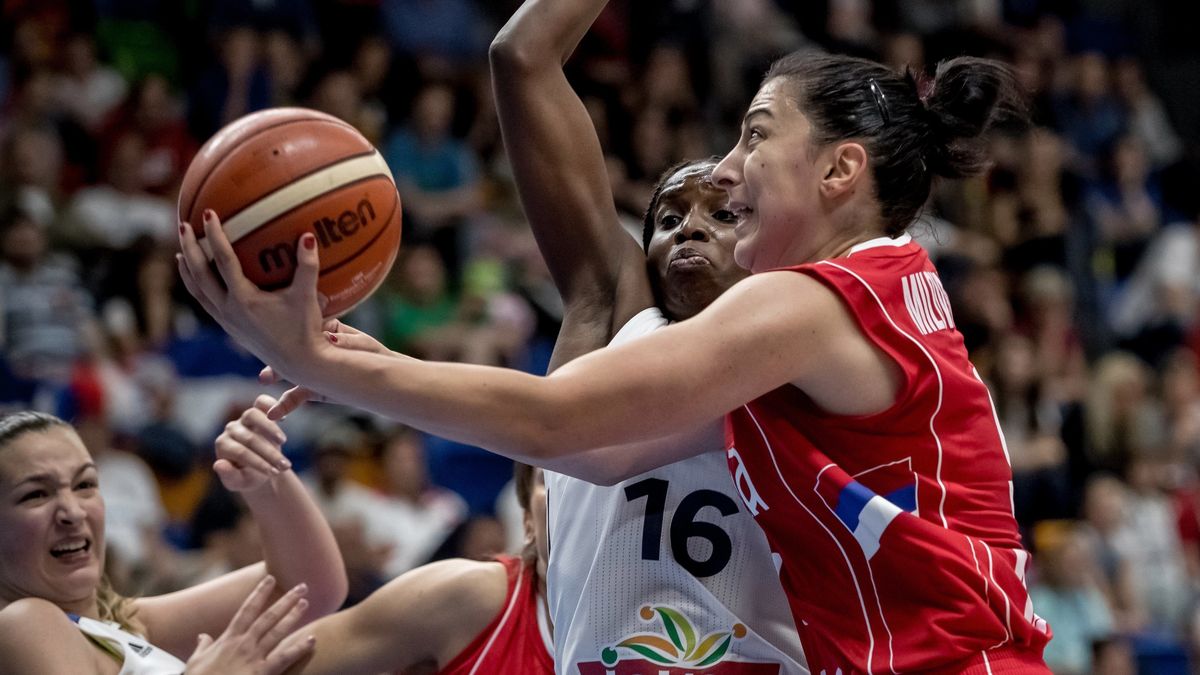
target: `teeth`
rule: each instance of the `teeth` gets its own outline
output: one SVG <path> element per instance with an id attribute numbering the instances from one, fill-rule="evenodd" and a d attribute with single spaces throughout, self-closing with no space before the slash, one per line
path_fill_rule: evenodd
<path id="1" fill-rule="evenodd" d="M 86 540 L 78 540 L 80 541 L 60 543 L 52 548 L 52 554 L 66 554 L 80 551 L 87 548 L 87 544 Z"/>

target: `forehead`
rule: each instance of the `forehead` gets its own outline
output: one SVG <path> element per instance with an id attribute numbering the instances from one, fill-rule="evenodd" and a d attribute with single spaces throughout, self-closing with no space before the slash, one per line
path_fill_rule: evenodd
<path id="1" fill-rule="evenodd" d="M 21 435 L 0 450 L 0 481 L 21 481 L 23 477 L 38 474 L 46 474 L 70 477 L 83 465 L 91 461 L 90 454 L 76 433 L 68 427 L 54 427 L 46 430 L 31 432 Z"/>
<path id="2" fill-rule="evenodd" d="M 698 164 L 685 167 L 673 174 L 664 182 L 659 201 L 684 199 L 697 191 L 701 196 L 716 195 L 724 197 L 724 191 L 714 185 L 712 178 L 712 172 L 715 166 L 711 163 Z"/>
<path id="3" fill-rule="evenodd" d="M 800 104 L 789 78 L 781 76 L 772 79 L 763 84 L 756 93 L 748 107 L 745 120 L 761 115 L 766 116 L 774 120 L 807 125 L 807 120 L 800 108 Z"/>

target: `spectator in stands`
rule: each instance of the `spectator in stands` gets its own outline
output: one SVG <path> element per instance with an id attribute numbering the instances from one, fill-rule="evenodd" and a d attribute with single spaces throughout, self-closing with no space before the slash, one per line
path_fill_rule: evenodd
<path id="1" fill-rule="evenodd" d="M 9 209 L 0 219 L 0 343 L 9 366 L 19 378 L 49 384 L 65 384 L 77 359 L 95 350 L 98 337 L 93 315 L 92 300 L 82 285 L 72 259 L 48 251 L 46 235 L 41 227 L 19 210 Z"/>
<path id="2" fill-rule="evenodd" d="M 384 570 L 386 577 L 393 578 L 427 561 L 466 517 L 467 507 L 463 499 L 451 491 L 430 484 L 422 437 L 410 428 L 400 427 L 388 433 L 383 439 L 381 460 L 384 474 L 384 488 L 381 512 L 378 516 L 379 523 L 393 531 L 393 546 Z"/>
<path id="3" fill-rule="evenodd" d="M 1053 622 L 1055 634 L 1044 652 L 1046 663 L 1057 675 L 1082 675 L 1093 673 L 1093 644 L 1113 638 L 1115 631 L 1111 611 L 1099 581 L 1099 572 L 1090 556 L 1087 540 L 1070 522 L 1051 521 L 1039 526 L 1037 535 L 1038 569 L 1040 573 L 1037 581 L 1030 586 L 1030 593 L 1036 613 L 1048 622 Z"/>

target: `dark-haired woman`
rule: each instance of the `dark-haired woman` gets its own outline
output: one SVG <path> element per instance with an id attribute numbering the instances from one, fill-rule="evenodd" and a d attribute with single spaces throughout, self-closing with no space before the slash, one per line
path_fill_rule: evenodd
<path id="1" fill-rule="evenodd" d="M 735 258 L 754 273 L 689 320 L 577 359 L 544 378 L 500 369 L 426 362 L 355 349 L 362 336 L 337 325 L 323 331 L 315 285 L 318 263 L 313 235 L 300 237 L 299 269 L 289 290 L 264 293 L 247 282 L 212 212 L 205 223 L 225 288 L 211 272 L 190 226 L 182 226 L 180 269 L 189 288 L 228 331 L 286 378 L 339 401 L 388 415 L 415 426 L 574 476 L 608 480 L 664 464 L 703 449 L 669 437 L 723 415 L 727 416 L 727 454 L 734 481 L 781 559 L 781 577 L 813 672 L 1047 672 L 1040 656 L 1050 630 L 1033 612 L 1023 582 L 1028 556 L 1021 546 L 1009 499 L 1011 472 L 988 393 L 971 365 L 937 274 L 924 251 L 903 233 L 925 201 L 935 176 L 961 177 L 985 168 L 983 135 L 1003 111 L 1021 107 L 1009 71 L 995 62 L 963 58 L 944 63 L 928 86 L 898 75 L 878 64 L 849 57 L 800 55 L 785 57 L 771 69 L 745 117 L 740 141 L 712 174 L 739 219 Z M 657 437 L 668 442 L 631 453 L 623 444 Z"/>
<path id="2" fill-rule="evenodd" d="M 190 588 L 162 596 L 130 599 L 116 595 L 103 576 L 105 507 L 99 493 L 97 468 L 75 430 L 62 419 L 28 411 L 0 417 L 0 674 L 77 673 L 84 675 L 177 675 L 185 670 L 190 675 L 237 673 L 264 675 L 279 673 L 313 649 L 307 633 L 284 644 L 283 639 L 300 625 L 337 608 L 346 595 L 346 578 L 334 536 L 295 475 L 284 467 L 281 429 L 264 414 L 275 400 L 264 395 L 217 439 L 215 470 L 227 489 L 240 492 L 260 525 L 266 561 Z"/>

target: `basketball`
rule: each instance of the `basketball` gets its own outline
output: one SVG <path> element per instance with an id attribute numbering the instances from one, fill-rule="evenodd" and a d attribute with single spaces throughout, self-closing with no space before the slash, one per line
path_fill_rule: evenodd
<path id="1" fill-rule="evenodd" d="M 179 217 L 190 224 L 210 261 L 213 249 L 204 235 L 203 211 L 210 208 L 216 213 L 248 279 L 267 291 L 288 286 L 295 270 L 298 239 L 305 231 L 316 235 L 320 257 L 318 291 L 329 299 L 324 311 L 325 318 L 341 315 L 370 295 L 383 281 L 396 258 L 401 234 L 401 203 L 390 170 L 379 152 L 354 127 L 331 115 L 303 108 L 277 108 L 247 115 L 222 128 L 202 146 L 185 173 L 179 194 Z"/>

